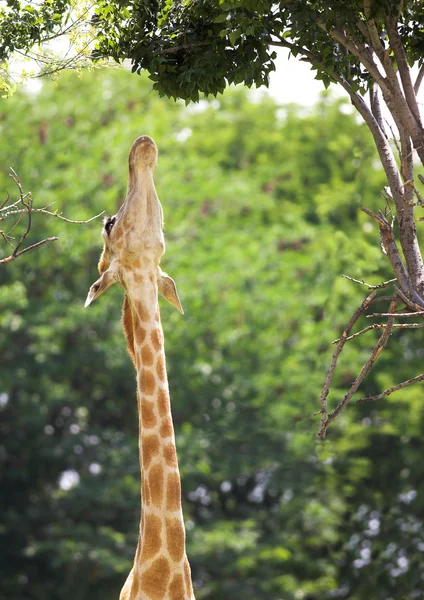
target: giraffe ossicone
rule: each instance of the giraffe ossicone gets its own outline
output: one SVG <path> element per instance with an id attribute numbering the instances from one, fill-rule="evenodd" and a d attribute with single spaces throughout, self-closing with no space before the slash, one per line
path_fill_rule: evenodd
<path id="1" fill-rule="evenodd" d="M 165 361 L 164 341 L 158 304 L 158 293 L 183 313 L 176 286 L 172 278 L 160 270 L 159 261 L 165 251 L 162 208 L 154 186 L 153 171 L 157 164 L 158 149 L 150 136 L 140 136 L 132 145 L 129 156 L 129 175 L 126 199 L 116 215 L 106 219 L 102 233 L 104 246 L 99 263 L 100 278 L 91 286 L 85 304 L 86 308 L 113 284 L 120 283 L 125 291 L 122 320 L 129 352 L 137 372 L 137 398 L 139 421 L 139 456 L 141 471 L 142 512 L 138 544 L 132 569 L 121 591 L 120 600 L 194 600 L 190 568 L 185 549 L 185 530 L 181 502 L 181 488 Z"/>

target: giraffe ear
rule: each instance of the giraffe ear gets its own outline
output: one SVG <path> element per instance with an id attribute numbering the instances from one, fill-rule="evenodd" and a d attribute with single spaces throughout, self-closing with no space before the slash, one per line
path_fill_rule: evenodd
<path id="1" fill-rule="evenodd" d="M 159 270 L 158 285 L 158 290 L 161 295 L 171 304 L 177 308 L 183 315 L 184 313 L 178 294 L 177 290 L 176 285 L 173 279 L 165 273 Z"/>
<path id="2" fill-rule="evenodd" d="M 84 307 L 87 307 L 99 296 L 109 287 L 116 282 L 115 273 L 108 268 L 101 276 L 90 288 L 86 299 Z"/>

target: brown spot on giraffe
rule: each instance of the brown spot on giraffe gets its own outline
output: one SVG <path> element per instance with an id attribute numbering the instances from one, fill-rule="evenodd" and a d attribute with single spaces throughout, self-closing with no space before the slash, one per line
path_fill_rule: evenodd
<path id="1" fill-rule="evenodd" d="M 141 346 L 144 341 L 146 337 L 146 331 L 143 327 L 139 326 L 136 326 L 134 330 L 135 335 L 135 339 L 138 345 Z"/>
<path id="2" fill-rule="evenodd" d="M 135 273 L 133 274 L 134 282 L 138 284 L 142 284 L 143 280 L 144 279 L 142 275 L 138 273 Z"/>
<path id="3" fill-rule="evenodd" d="M 139 317 L 141 321 L 146 322 L 150 321 L 149 320 L 149 314 L 144 303 L 138 300 L 136 302 L 136 309 Z"/>
<path id="4" fill-rule="evenodd" d="M 145 369 L 143 368 L 139 376 L 139 382 L 140 388 L 143 393 L 150 396 L 154 394 L 156 385 L 155 379 L 152 373 L 149 369 Z"/>
<path id="5" fill-rule="evenodd" d="M 144 435 L 142 438 L 142 446 L 143 466 L 144 470 L 148 468 L 153 458 L 158 455 L 160 446 L 158 437 L 153 434 L 151 435 Z"/>
<path id="6" fill-rule="evenodd" d="M 142 364 L 148 366 L 152 366 L 154 361 L 154 356 L 150 346 L 146 344 L 142 347 L 141 352 Z"/>
<path id="7" fill-rule="evenodd" d="M 172 421 L 170 417 L 165 417 L 162 422 L 162 424 L 160 428 L 160 435 L 163 437 L 169 437 L 173 435 L 173 426 Z"/>
<path id="8" fill-rule="evenodd" d="M 180 519 L 174 518 L 166 518 L 166 529 L 167 543 L 168 551 L 172 559 L 176 562 L 180 562 L 184 556 L 185 546 L 185 535 L 183 525 Z"/>
<path id="9" fill-rule="evenodd" d="M 170 585 L 169 590 L 169 600 L 183 600 L 185 597 L 185 588 L 183 578 L 180 574 L 176 574 L 173 578 Z"/>
<path id="10" fill-rule="evenodd" d="M 159 517 L 152 514 L 146 514 L 144 524 L 143 538 L 142 555 L 141 560 L 148 560 L 154 557 L 159 551 L 161 547 L 161 539 L 162 521 Z"/>
<path id="11" fill-rule="evenodd" d="M 163 344 L 163 340 L 161 331 L 156 328 L 152 330 L 151 334 L 151 338 L 153 346 L 156 351 L 158 351 L 162 348 Z"/>
<path id="12" fill-rule="evenodd" d="M 149 569 L 142 574 L 141 583 L 142 591 L 148 595 L 153 600 L 162 600 L 166 592 L 171 574 L 170 567 L 167 560 L 163 557 L 158 557 L 152 564 Z"/>
<path id="13" fill-rule="evenodd" d="M 148 474 L 148 478 L 149 488 L 151 496 L 151 500 L 154 505 L 159 508 L 162 506 L 163 497 L 164 493 L 164 473 L 162 465 L 158 463 L 152 465 Z"/>
<path id="14" fill-rule="evenodd" d="M 146 429 L 153 428 L 156 424 L 156 417 L 154 411 L 154 402 L 145 399 L 141 404 L 142 424 Z"/>
<path id="15" fill-rule="evenodd" d="M 167 482 L 166 507 L 168 511 L 175 511 L 181 509 L 181 486 L 179 474 L 175 471 L 168 474 Z"/>
<path id="16" fill-rule="evenodd" d="M 170 409 L 169 394 L 167 390 L 161 388 L 158 393 L 157 402 L 158 406 L 159 414 L 162 417 L 166 416 L 170 414 Z"/>
<path id="17" fill-rule="evenodd" d="M 137 257 L 131 257 L 131 268 L 133 269 L 137 269 L 141 267 L 141 259 L 138 255 Z"/>
<path id="18" fill-rule="evenodd" d="M 132 314 L 130 305 L 129 300 L 127 295 L 125 295 L 124 300 L 122 316 L 122 322 L 123 328 L 126 338 L 128 351 L 135 366 L 136 361 L 134 345 L 134 330 Z"/>
<path id="19" fill-rule="evenodd" d="M 174 444 L 168 444 L 164 446 L 163 451 L 164 458 L 167 465 L 174 468 L 177 468 L 178 464 L 176 450 Z"/>
<path id="20" fill-rule="evenodd" d="M 157 359 L 156 367 L 156 371 L 160 380 L 164 382 L 166 378 L 165 362 L 164 355 L 160 354 Z"/>

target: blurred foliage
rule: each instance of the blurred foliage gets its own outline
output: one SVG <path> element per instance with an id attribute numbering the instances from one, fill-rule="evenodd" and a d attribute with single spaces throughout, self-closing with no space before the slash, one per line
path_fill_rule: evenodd
<path id="1" fill-rule="evenodd" d="M 148 82 L 118 71 L 98 73 L 84 80 L 63 76 L 59 86 L 45 85 L 39 94 L 20 93 L 1 105 L 0 188 L 6 195 L 9 165 L 14 167 L 38 207 L 51 203 L 72 219 L 86 219 L 103 210 L 113 214 L 125 196 L 128 148 L 138 134 L 152 134 L 161 152 L 156 180 L 165 215 L 167 250 L 162 267 L 176 279 L 186 315 L 162 304 L 173 409 L 182 475 L 188 545 L 198 600 L 243 600 L 400 599 L 423 598 L 424 502 L 422 387 L 410 387 L 376 404 L 351 405 L 322 444 L 315 441 L 319 393 L 335 339 L 366 291 L 340 277 L 342 273 L 375 283 L 391 276 L 379 247 L 378 230 L 359 209 L 361 203 L 377 211 L 384 178 L 365 126 L 359 125 L 345 103 L 325 95 L 309 113 L 295 106 L 278 107 L 268 96 L 251 97 L 238 88 L 215 100 L 187 109 L 151 94 Z M 78 227 L 35 214 L 31 241 L 58 234 L 61 240 L 26 255 L 0 269 L 0 546 L 0 598 L 11 600 L 115 600 L 133 561 L 140 510 L 135 378 L 119 323 L 122 291 L 118 286 L 85 311 L 82 304 L 94 278 L 101 245 L 100 222 Z M 369 395 L 421 372 L 422 332 L 396 333 L 361 390 Z M 371 332 L 346 346 L 330 401 L 339 400 L 366 359 L 377 333 Z"/>

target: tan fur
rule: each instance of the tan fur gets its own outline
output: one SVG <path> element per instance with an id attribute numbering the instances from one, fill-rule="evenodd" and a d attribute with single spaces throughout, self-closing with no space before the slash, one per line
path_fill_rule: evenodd
<path id="1" fill-rule="evenodd" d="M 139 439 L 142 498 L 142 510 L 139 539 L 133 567 L 122 589 L 120 600 L 194 600 L 190 570 L 185 550 L 185 532 L 181 506 L 181 487 L 166 371 L 164 341 L 157 298 L 159 292 L 182 312 L 175 283 L 171 278 L 160 270 L 159 261 L 165 250 L 162 209 L 153 183 L 153 171 L 157 162 L 157 147 L 149 136 L 142 136 L 134 142 L 130 152 L 128 188 L 126 200 L 116 215 L 106 220 L 103 232 L 104 246 L 98 266 L 101 277 L 91 286 L 86 302 L 87 307 L 114 283 L 121 283 L 125 290 L 122 314 L 122 323 L 128 350 L 137 373 L 137 401 L 139 417 Z"/>

